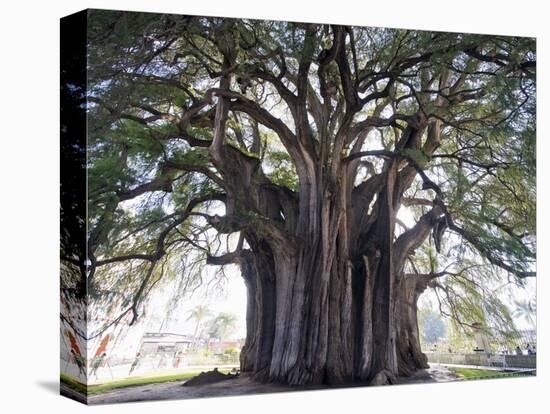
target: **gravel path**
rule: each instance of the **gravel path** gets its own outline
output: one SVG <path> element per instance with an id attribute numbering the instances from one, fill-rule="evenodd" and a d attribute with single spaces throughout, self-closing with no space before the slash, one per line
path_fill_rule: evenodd
<path id="1" fill-rule="evenodd" d="M 263 384 L 252 382 L 246 375 L 238 378 L 211 384 L 196 386 L 183 386 L 185 381 L 180 381 L 131 387 L 120 389 L 97 395 L 93 395 L 89 397 L 88 403 L 93 405 L 143 401 L 181 399 L 230 396 L 254 394 L 299 391 L 330 388 L 326 386 L 294 387 L 274 384 Z M 456 380 L 456 376 L 447 368 L 437 365 L 433 365 L 428 369 L 419 371 L 411 377 L 399 379 L 399 384 L 411 384 L 445 382 Z"/>

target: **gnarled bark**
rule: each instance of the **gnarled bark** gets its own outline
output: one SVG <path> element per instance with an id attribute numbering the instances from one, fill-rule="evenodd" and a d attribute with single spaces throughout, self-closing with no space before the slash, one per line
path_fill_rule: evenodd
<path id="1" fill-rule="evenodd" d="M 241 370 L 251 372 L 257 380 L 282 382 L 296 385 L 318 383 L 339 384 L 354 381 L 392 382 L 398 374 L 411 374 L 414 367 L 425 367 L 425 358 L 420 350 L 416 321 L 416 302 L 419 292 L 397 278 L 395 267 L 394 250 L 400 246 L 393 241 L 393 230 L 396 212 L 393 206 L 393 187 L 397 178 L 395 163 L 390 163 L 385 184 L 377 199 L 378 217 L 364 249 L 358 249 L 356 254 L 350 253 L 350 235 L 355 233 L 348 225 L 346 214 L 352 214 L 343 191 L 335 191 L 332 197 L 315 200 L 320 206 L 320 222 L 313 227 L 319 230 L 295 243 L 282 241 L 268 234 L 261 238 L 253 232 L 245 234 L 251 249 L 242 253 L 241 267 L 248 293 L 247 322 L 247 337 L 241 358 Z M 402 248 L 397 250 L 403 255 L 409 252 Z"/>
<path id="2" fill-rule="evenodd" d="M 94 268 L 121 261 L 146 260 L 153 266 L 172 247 L 187 240 L 176 235 L 188 217 L 199 216 L 220 233 L 242 233 L 238 250 L 207 261 L 212 264 L 239 261 L 248 293 L 246 342 L 241 355 L 241 368 L 259 380 L 293 384 L 363 382 L 386 383 L 427 365 L 420 349 L 415 305 L 429 277 L 404 274 L 405 263 L 435 228 L 436 248 L 444 230 L 454 231 L 492 263 L 523 278 L 532 274 L 527 269 L 516 268 L 464 225 L 471 220 L 448 207 L 451 180 L 467 161 L 499 178 L 493 171 L 506 157 L 487 148 L 486 130 L 493 120 L 496 126 L 519 113 L 527 98 L 497 122 L 495 108 L 459 104 L 478 99 L 495 88 L 492 98 L 527 94 L 523 81 L 534 76 L 535 61 L 531 57 L 523 63 L 514 62 L 521 54 L 511 53 L 488 56 L 483 51 L 501 47 L 484 37 L 476 48 L 471 37 L 388 32 L 376 37 L 360 28 L 309 24 L 279 24 L 186 16 L 181 22 L 173 16 L 174 26 L 148 29 L 149 53 L 135 55 L 131 48 L 122 48 L 127 56 L 104 63 L 96 61 L 103 53 L 91 54 L 92 68 L 100 68 L 94 95 L 87 98 L 115 118 L 138 124 L 157 144 L 183 140 L 186 145 L 163 145 L 162 160 L 148 169 L 156 175 L 148 182 L 137 176 L 133 185 L 113 181 L 107 201 L 94 218 L 88 245 L 91 269 L 86 282 L 95 285 Z M 198 198 L 186 208 L 165 217 L 154 248 L 95 260 L 96 247 L 106 241 L 118 204 L 152 192 L 178 193 L 178 179 L 200 175 L 200 184 L 216 190 L 207 197 L 225 203 L 225 216 L 210 216 L 207 210 L 195 211 Z M 110 103 L 110 88 L 117 83 L 104 76 L 112 70 L 115 77 L 178 89 L 174 98 L 162 99 L 137 90 L 131 102 Z M 395 226 L 400 206 L 412 202 L 428 208 L 414 226 L 397 236 Z M 291 180 L 280 180 L 268 171 L 275 167 L 268 156 L 274 145 L 296 173 Z M 457 170 L 441 181 L 434 176 L 444 177 L 446 168 L 429 171 L 433 156 L 458 161 Z M 524 245 L 514 228 L 494 217 L 491 224 L 520 246 Z M 188 147 L 208 148 L 209 159 L 186 160 Z M 425 193 L 403 198 L 415 181 Z M 125 142 L 118 159 L 126 168 L 129 149 Z M 146 277 L 134 298 L 134 311 L 150 277 Z M 500 81 L 509 75 L 520 79 L 518 88 Z M 498 65 L 499 83 L 484 79 L 498 74 L 489 68 Z M 275 145 L 264 138 L 266 128 L 277 139 Z M 105 29 L 94 34 L 104 43 Z M 492 63 L 478 72 L 479 62 Z M 441 146 L 452 153 L 435 154 Z M 524 246 L 523 258 L 529 256 L 529 246 Z M 212 79 L 219 79 L 217 87 L 212 87 Z M 504 165 L 516 163 L 512 156 Z M 141 137 L 135 146 L 142 150 Z"/>

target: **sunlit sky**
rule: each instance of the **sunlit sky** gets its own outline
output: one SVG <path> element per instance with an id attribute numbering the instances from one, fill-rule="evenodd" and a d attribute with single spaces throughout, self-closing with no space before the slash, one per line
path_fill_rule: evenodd
<path id="1" fill-rule="evenodd" d="M 180 307 L 173 313 L 173 317 L 178 319 L 173 321 L 169 327 L 185 333 L 193 334 L 195 323 L 193 320 L 187 321 L 189 311 L 199 304 L 206 304 L 212 312 L 213 316 L 221 312 L 227 312 L 235 314 L 238 319 L 235 331 L 231 334 L 231 339 L 244 338 L 246 334 L 246 310 L 247 294 L 244 282 L 237 267 L 232 266 L 226 271 L 227 279 L 223 291 L 214 293 L 206 294 L 203 290 L 199 290 L 189 298 L 184 298 L 181 302 Z"/>

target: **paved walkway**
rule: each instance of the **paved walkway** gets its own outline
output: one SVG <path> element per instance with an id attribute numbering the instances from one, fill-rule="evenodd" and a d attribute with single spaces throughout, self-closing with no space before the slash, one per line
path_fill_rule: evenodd
<path id="1" fill-rule="evenodd" d="M 242 376 L 237 378 L 216 383 L 199 386 L 182 386 L 186 381 L 179 381 L 118 389 L 106 393 L 90 396 L 88 403 L 94 405 L 141 401 L 183 399 L 242 395 L 294 391 L 303 389 L 298 389 L 287 386 L 271 384 L 262 384 L 253 382 L 247 377 Z"/>
<path id="2" fill-rule="evenodd" d="M 450 370 L 446 366 L 437 364 L 430 364 L 430 368 L 420 370 L 416 372 L 410 377 L 401 378 L 398 380 L 398 384 L 409 384 L 430 383 L 447 382 L 454 381 L 458 379 L 456 375 Z"/>
<path id="3" fill-rule="evenodd" d="M 246 375 L 238 378 L 207 385 L 189 387 L 183 386 L 186 381 L 180 381 L 124 388 L 97 395 L 89 396 L 89 404 L 107 404 L 140 401 L 182 399 L 243 395 L 269 393 L 315 390 L 331 388 L 326 386 L 293 387 L 275 384 L 262 384 L 251 381 Z M 397 384 L 409 384 L 447 382 L 456 380 L 457 376 L 444 366 L 434 365 L 428 369 L 419 371 L 409 378 L 401 378 Z"/>

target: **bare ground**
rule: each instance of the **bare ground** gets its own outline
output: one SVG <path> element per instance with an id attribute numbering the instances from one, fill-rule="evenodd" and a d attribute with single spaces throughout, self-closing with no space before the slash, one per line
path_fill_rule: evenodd
<path id="1" fill-rule="evenodd" d="M 256 394 L 285 392 L 328 389 L 332 387 L 323 386 L 294 387 L 276 384 L 263 384 L 251 381 L 249 377 L 243 375 L 237 378 L 215 383 L 196 386 L 182 386 L 187 381 L 180 381 L 131 387 L 111 391 L 106 393 L 90 396 L 87 403 L 92 405 L 144 401 L 200 398 L 211 397 L 219 397 Z M 409 384 L 446 382 L 456 380 L 456 376 L 447 368 L 435 365 L 428 369 L 419 371 L 411 377 L 399 379 L 398 384 Z"/>

